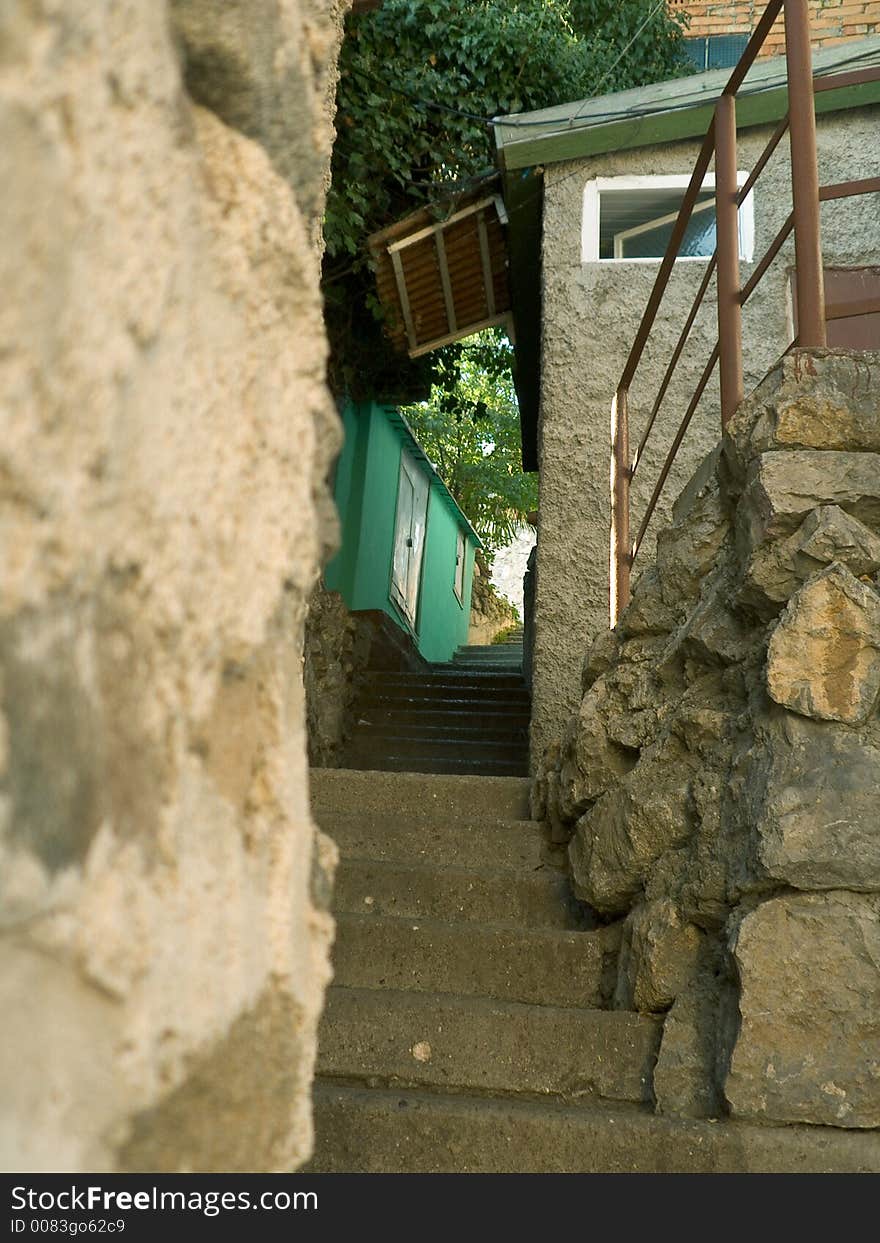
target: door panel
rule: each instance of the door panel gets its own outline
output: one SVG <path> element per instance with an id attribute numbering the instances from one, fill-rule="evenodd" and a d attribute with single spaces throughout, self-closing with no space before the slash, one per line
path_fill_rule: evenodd
<path id="1" fill-rule="evenodd" d="M 414 491 L 411 478 L 402 459 L 400 468 L 393 551 L 391 592 L 393 601 L 405 610 L 410 554 L 409 542 L 411 537 Z"/>
<path id="2" fill-rule="evenodd" d="M 401 457 L 391 583 L 391 598 L 401 609 L 415 629 L 417 619 L 419 589 L 424 551 L 429 490 L 429 483 L 411 456 L 403 451 Z"/>
<path id="3" fill-rule="evenodd" d="M 409 571 L 406 598 L 406 615 L 415 627 L 417 619 L 420 581 L 425 544 L 429 484 L 424 475 L 418 472 L 413 481 L 414 485 L 413 508 Z"/>
<path id="4" fill-rule="evenodd" d="M 831 348 L 858 350 L 880 350 L 880 267 L 846 268 L 826 267 L 824 272 L 827 328 L 827 345 Z M 791 274 L 793 324 L 793 339 L 797 332 L 796 273 Z"/>

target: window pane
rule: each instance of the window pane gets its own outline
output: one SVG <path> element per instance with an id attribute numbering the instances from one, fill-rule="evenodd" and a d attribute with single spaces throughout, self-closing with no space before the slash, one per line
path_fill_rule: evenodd
<path id="1" fill-rule="evenodd" d="M 705 38 L 686 38 L 684 41 L 684 48 L 686 56 L 692 63 L 694 72 L 704 72 L 706 68 L 707 46 L 708 40 Z"/>
<path id="2" fill-rule="evenodd" d="M 710 69 L 734 67 L 739 61 L 747 45 L 749 38 L 748 34 L 734 35 L 712 36 L 708 39 L 708 68 Z"/>
<path id="3" fill-rule="evenodd" d="M 714 208 L 697 213 L 691 217 L 679 252 L 679 256 L 694 257 L 711 257 L 716 247 L 716 225 Z M 662 258 L 670 239 L 675 222 L 671 221 L 623 239 L 623 258 Z"/>
<path id="4" fill-rule="evenodd" d="M 618 234 L 678 212 L 684 196 L 684 188 L 676 189 L 649 186 L 640 189 L 603 191 L 600 196 L 600 258 L 614 258 L 614 237 Z M 712 189 L 701 190 L 697 203 L 711 202 L 715 194 Z"/>

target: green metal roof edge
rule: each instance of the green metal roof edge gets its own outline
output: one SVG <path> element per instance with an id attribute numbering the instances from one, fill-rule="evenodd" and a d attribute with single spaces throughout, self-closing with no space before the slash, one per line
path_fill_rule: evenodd
<path id="1" fill-rule="evenodd" d="M 712 118 L 716 101 L 731 73 L 724 69 L 588 101 L 594 112 L 618 109 L 637 96 L 645 107 L 657 102 L 663 91 L 698 92 L 692 107 L 671 111 L 659 111 L 605 124 L 586 124 L 557 134 L 562 121 L 582 108 L 581 101 L 542 111 L 554 120 L 554 133 L 538 132 L 534 138 L 522 139 L 522 131 L 509 127 L 516 146 L 505 143 L 503 124 L 496 128 L 499 162 L 504 172 L 503 191 L 509 217 L 508 242 L 510 252 L 517 359 L 524 354 L 524 382 L 516 384 L 521 416 L 523 464 L 526 471 L 539 469 L 538 439 L 541 307 L 540 282 L 543 165 L 565 159 L 585 158 L 608 151 L 622 150 L 690 138 L 702 139 Z M 787 109 L 787 92 L 784 86 L 769 87 L 737 101 L 738 129 L 778 121 Z M 815 105 L 819 114 L 880 103 L 880 82 L 818 92 Z M 863 65 L 880 64 L 880 35 L 850 43 L 845 59 Z M 759 62 L 745 83 L 752 87 L 783 72 L 784 57 Z M 821 74 L 843 59 L 840 45 L 814 53 L 814 69 Z M 555 153 L 550 147 L 557 136 L 563 146 Z M 541 117 L 541 111 L 520 117 Z"/>
<path id="2" fill-rule="evenodd" d="M 432 484 L 438 488 L 446 505 L 462 523 L 477 548 L 484 548 L 483 543 L 433 464 L 428 457 L 408 422 L 398 408 L 394 406 L 382 404 L 381 408 L 386 412 L 392 425 L 403 434 L 403 438 L 409 442 L 409 448 L 416 458 L 427 466 L 432 479 Z"/>
<path id="3" fill-rule="evenodd" d="M 499 162 L 506 171 L 703 136 L 712 120 L 715 105 L 731 73 L 723 69 L 529 113 L 496 119 L 496 143 Z M 776 56 L 753 66 L 737 99 L 737 127 L 746 128 L 778 121 L 787 111 L 784 58 Z M 814 69 L 820 75 L 834 67 L 843 71 L 880 64 L 880 35 L 850 44 L 843 57 L 841 45 L 815 52 Z M 880 82 L 870 82 L 817 93 L 817 114 L 880 103 Z M 632 116 L 610 121 L 590 121 L 590 113 L 599 116 L 610 111 L 632 111 Z"/>

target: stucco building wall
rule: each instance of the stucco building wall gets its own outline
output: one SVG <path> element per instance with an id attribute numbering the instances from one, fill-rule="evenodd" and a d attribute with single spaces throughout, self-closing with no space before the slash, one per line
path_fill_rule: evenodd
<path id="1" fill-rule="evenodd" d="M 335 528 L 324 479 L 340 435 L 327 389 L 316 239 L 332 133 L 329 106 L 343 7 L 302 0 L 144 4 L 136 0 L 39 0 L 0 9 L 0 277 L 4 294 L 0 307 L 0 876 L 2 1013 L 0 1164 L 5 1170 L 289 1170 L 308 1155 L 311 1144 L 310 1081 L 332 929 L 327 903 L 335 850 L 316 832 L 309 815 L 301 660 L 304 605 Z M 234 115 L 212 105 L 211 59 L 217 71 L 240 84 Z M 283 162 L 278 131 L 297 123 L 297 145 Z"/>
<path id="2" fill-rule="evenodd" d="M 608 622 L 610 413 L 612 398 L 656 275 L 656 263 L 581 263 L 581 232 L 584 187 L 591 178 L 631 174 L 691 174 L 700 144 L 692 140 L 551 165 L 544 170 L 542 382 L 539 445 L 541 486 L 533 696 L 532 756 L 535 763 L 580 703 L 582 655 Z M 633 485 L 633 520 L 637 528 L 673 436 L 718 334 L 712 283 Z M 787 244 L 743 313 L 746 390 L 754 386 L 789 344 L 789 273 L 794 263 L 792 242 Z M 677 264 L 631 394 L 631 437 L 634 449 L 704 271 L 702 262 Z M 827 183 L 858 177 L 876 166 L 879 107 L 821 116 L 818 136 L 821 180 Z M 825 257 L 828 264 L 877 264 L 880 260 L 880 212 L 877 195 L 822 205 Z M 673 500 L 717 438 L 720 421 L 716 372 L 679 454 L 654 520 L 653 531 L 668 519 Z M 755 257 L 760 259 L 791 209 L 788 145 L 781 143 L 755 189 Z M 761 128 L 741 132 L 739 169 L 751 169 L 772 130 Z M 639 557 L 642 570 L 654 558 L 651 532 Z M 754 267 L 743 264 L 743 282 Z"/>
<path id="3" fill-rule="evenodd" d="M 809 0 L 812 43 L 816 46 L 832 46 L 853 38 L 861 38 L 880 29 L 880 0 Z M 766 8 L 766 0 L 669 0 L 672 13 L 686 12 L 691 19 L 687 34 L 690 38 L 752 32 Z M 761 52 L 761 56 L 778 55 L 784 53 L 784 23 L 781 16 L 774 24 Z"/>

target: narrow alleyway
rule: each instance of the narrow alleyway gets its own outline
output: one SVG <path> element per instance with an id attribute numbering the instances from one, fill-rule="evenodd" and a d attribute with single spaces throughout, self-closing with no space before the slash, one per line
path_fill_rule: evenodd
<path id="1" fill-rule="evenodd" d="M 318 770 L 312 772 L 313 812 L 338 845 L 342 856 L 336 884 L 335 974 L 320 1032 L 315 1104 L 317 1140 L 313 1171 L 378 1171 L 564 1168 L 565 1159 L 581 1163 L 576 1168 L 615 1168 L 606 1144 L 632 1149 L 631 1127 L 642 1123 L 660 1031 L 657 1020 L 632 1013 L 602 1010 L 612 933 L 588 929 L 561 873 L 541 863 L 539 830 L 529 819 L 527 779 Z M 576 1155 L 585 1142 L 584 1127 L 609 1133 L 600 1146 Z M 594 1110 L 611 1102 L 622 1112 L 616 1120 Z"/>
<path id="2" fill-rule="evenodd" d="M 370 770 L 522 777 L 528 773 L 529 692 L 522 674 L 522 632 L 514 633 L 506 644 L 460 647 L 451 662 L 432 665 L 425 673 L 370 672 L 355 710 L 355 726 L 348 756 L 348 767 Z"/>

